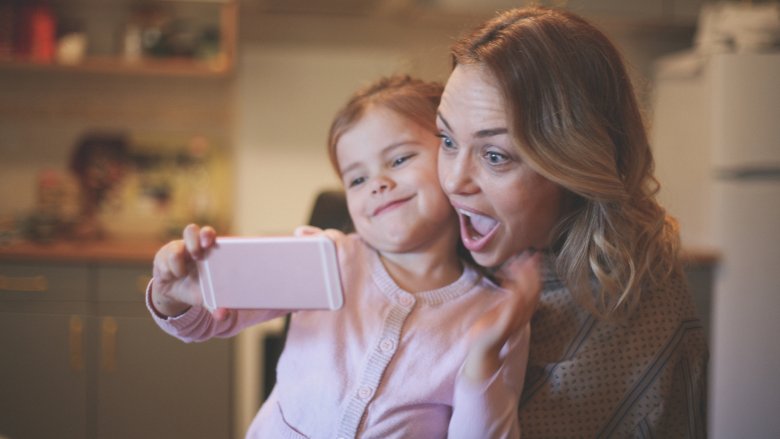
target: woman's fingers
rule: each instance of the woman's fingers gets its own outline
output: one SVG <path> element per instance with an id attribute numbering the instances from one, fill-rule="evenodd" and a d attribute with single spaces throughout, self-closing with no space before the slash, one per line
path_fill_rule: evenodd
<path id="1" fill-rule="evenodd" d="M 530 320 L 538 304 L 541 292 L 541 276 L 540 271 L 541 253 L 537 252 L 524 252 L 506 263 L 499 273 L 501 287 L 510 292 L 507 305 L 513 315 L 512 324 L 514 330 L 524 327 Z"/>
<path id="2" fill-rule="evenodd" d="M 540 259 L 540 253 L 532 254 L 526 252 L 507 262 L 499 274 L 501 286 L 507 292 L 506 299 L 483 315 L 472 328 L 473 346 L 477 351 L 497 353 L 510 337 L 528 324 L 536 308 L 541 290 L 541 279 L 539 271 Z"/>

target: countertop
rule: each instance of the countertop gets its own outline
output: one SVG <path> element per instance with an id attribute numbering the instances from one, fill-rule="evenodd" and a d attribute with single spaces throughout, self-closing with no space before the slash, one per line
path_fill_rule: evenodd
<path id="1" fill-rule="evenodd" d="M 27 262 L 103 262 L 132 263 L 147 263 L 151 266 L 156 252 L 165 243 L 161 241 L 149 240 L 101 240 L 99 241 L 60 241 L 49 243 L 37 243 L 25 241 L 20 241 L 0 246 L 0 261 Z"/>
<path id="2" fill-rule="evenodd" d="M 165 242 L 152 240 L 103 240 L 82 242 L 76 241 L 60 241 L 52 243 L 42 244 L 22 241 L 0 246 L 0 261 L 99 262 L 152 263 L 155 253 Z M 684 263 L 689 266 L 707 266 L 716 265 L 720 257 L 719 253 L 714 249 L 685 248 L 682 255 Z"/>

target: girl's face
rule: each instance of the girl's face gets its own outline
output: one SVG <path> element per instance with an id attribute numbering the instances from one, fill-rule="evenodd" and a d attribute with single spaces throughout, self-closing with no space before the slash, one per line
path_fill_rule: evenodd
<path id="1" fill-rule="evenodd" d="M 508 131 L 508 122 L 501 92 L 488 71 L 477 65 L 459 65 L 453 71 L 446 85 L 438 113 L 437 124 L 441 138 L 438 166 L 441 185 L 458 213 L 461 236 L 465 246 L 479 264 L 488 267 L 499 266 L 515 254 L 531 247 L 542 249 L 550 244 L 552 229 L 560 217 L 563 191 L 559 186 L 537 173 L 521 159 L 519 151 Z"/>
<path id="2" fill-rule="evenodd" d="M 372 106 L 356 124 L 342 135 L 336 146 L 336 154 L 346 194 L 348 209 L 356 229 L 365 241 L 378 250 L 383 252 L 404 253 L 425 249 L 435 242 L 445 239 L 455 241 L 457 237 L 457 221 L 451 207 L 438 182 L 436 164 L 439 141 L 433 133 L 385 108 Z"/>

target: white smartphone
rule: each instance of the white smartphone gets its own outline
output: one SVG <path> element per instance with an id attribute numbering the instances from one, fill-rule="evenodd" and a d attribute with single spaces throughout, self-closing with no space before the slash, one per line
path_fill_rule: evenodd
<path id="1" fill-rule="evenodd" d="M 334 242 L 323 236 L 304 237 L 218 237 L 215 244 L 197 264 L 204 304 L 211 309 L 221 308 L 278 309 L 300 310 L 305 309 L 339 309 L 343 304 L 343 295 Z"/>

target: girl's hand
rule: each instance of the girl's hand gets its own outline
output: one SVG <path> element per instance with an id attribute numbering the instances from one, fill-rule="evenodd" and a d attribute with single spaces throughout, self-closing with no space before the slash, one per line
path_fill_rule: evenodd
<path id="1" fill-rule="evenodd" d="M 542 253 L 526 251 L 508 261 L 498 273 L 501 285 L 508 293 L 505 300 L 477 320 L 469 332 L 471 346 L 464 367 L 464 374 L 477 381 L 487 379 L 497 371 L 501 364 L 500 351 L 512 335 L 523 329 L 530 321 L 538 303 L 541 291 L 540 261 Z"/>
<path id="2" fill-rule="evenodd" d="M 159 313 L 169 316 L 176 316 L 182 314 L 192 306 L 197 305 L 202 305 L 202 298 L 200 289 L 197 269 L 195 261 L 204 257 L 206 251 L 215 244 L 216 236 L 215 230 L 209 226 L 201 228 L 193 223 L 183 229 L 183 239 L 169 242 L 158 251 L 154 258 L 152 292 L 152 299 L 154 307 Z M 214 314 L 218 319 L 225 318 L 225 310 L 216 310 Z"/>

